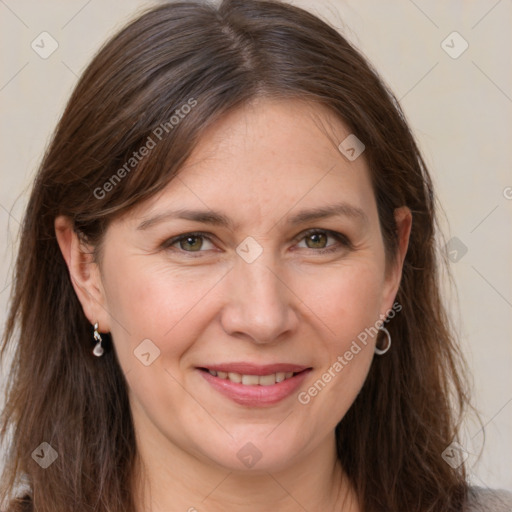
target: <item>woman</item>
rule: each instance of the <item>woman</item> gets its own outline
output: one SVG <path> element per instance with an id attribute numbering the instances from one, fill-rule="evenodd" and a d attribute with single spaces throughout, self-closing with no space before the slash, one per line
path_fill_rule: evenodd
<path id="1" fill-rule="evenodd" d="M 85 71 L 68 104 L 37 176 L 23 225 L 14 292 L 1 353 L 16 343 L 3 422 L 3 436 L 12 433 L 1 494 L 8 510 L 191 511 L 337 510 L 346 512 L 508 510 L 511 495 L 478 492 L 468 487 L 463 464 L 446 463 L 445 450 L 453 450 L 461 417 L 468 402 L 462 361 L 440 298 L 435 243 L 435 202 L 430 177 L 397 103 L 360 54 L 329 26 L 301 9 L 275 2 L 225 0 L 218 8 L 193 1 L 166 5 L 148 11 L 108 42 Z"/>

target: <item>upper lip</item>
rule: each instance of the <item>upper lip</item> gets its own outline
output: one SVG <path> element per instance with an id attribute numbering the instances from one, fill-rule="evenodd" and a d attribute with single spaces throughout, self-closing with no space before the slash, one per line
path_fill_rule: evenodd
<path id="1" fill-rule="evenodd" d="M 291 372 L 298 373 L 311 367 L 285 363 L 279 363 L 263 365 L 258 365 L 246 362 L 233 362 L 231 363 L 224 363 L 207 365 L 199 367 L 204 369 L 229 373 L 237 373 L 245 375 L 255 375 L 259 376 L 273 374 L 279 372 Z"/>

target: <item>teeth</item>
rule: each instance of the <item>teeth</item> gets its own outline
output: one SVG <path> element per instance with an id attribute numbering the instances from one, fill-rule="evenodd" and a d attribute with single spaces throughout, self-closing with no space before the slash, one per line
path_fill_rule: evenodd
<path id="1" fill-rule="evenodd" d="M 259 385 L 265 386 L 272 385 L 276 383 L 276 374 L 269 374 L 271 375 L 260 376 L 258 380 Z"/>
<path id="2" fill-rule="evenodd" d="M 258 385 L 259 383 L 259 377 L 254 375 L 242 375 L 242 384 L 247 385 Z"/>
<path id="3" fill-rule="evenodd" d="M 267 386 L 276 384 L 292 377 L 295 373 L 291 372 L 279 372 L 272 374 L 259 376 L 255 375 L 245 375 L 233 372 L 227 372 L 208 370 L 210 374 L 219 378 L 230 380 L 231 382 L 254 386 L 255 385 Z"/>
<path id="4" fill-rule="evenodd" d="M 242 381 L 242 375 L 237 373 L 231 372 L 229 372 L 228 375 L 228 379 L 236 383 L 241 383 Z"/>

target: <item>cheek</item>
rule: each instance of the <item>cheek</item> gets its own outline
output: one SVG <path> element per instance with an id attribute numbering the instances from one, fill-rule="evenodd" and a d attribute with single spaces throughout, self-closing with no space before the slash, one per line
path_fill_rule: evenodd
<path id="1" fill-rule="evenodd" d="M 338 268 L 329 275 L 317 276 L 315 292 L 305 295 L 306 289 L 301 292 L 307 304 L 318 318 L 316 324 L 328 334 L 324 337 L 323 354 L 319 355 L 320 365 L 316 377 L 299 397 L 299 403 L 309 408 L 311 414 L 322 418 L 328 428 L 334 428 L 351 406 L 366 379 L 373 357 L 374 330 L 375 323 L 378 319 L 382 300 L 383 270 L 375 259 L 346 264 Z M 313 283 L 311 279 L 309 290 Z"/>
<path id="2" fill-rule="evenodd" d="M 182 388 L 183 377 L 179 364 L 183 357 L 194 345 L 202 330 L 211 320 L 209 314 L 202 305 L 208 298 L 223 275 L 222 271 L 216 272 L 206 269 L 173 269 L 167 263 L 142 257 L 115 262 L 105 283 L 109 309 L 112 319 L 112 333 L 119 362 L 126 376 L 131 395 L 136 398 L 136 402 L 155 423 L 164 416 L 167 427 L 173 430 L 172 425 L 179 425 L 183 420 L 178 413 L 168 417 L 162 414 L 162 404 L 173 404 L 173 410 L 186 410 L 200 418 L 200 411 L 190 412 L 190 403 L 195 403 Z M 143 356 L 150 353 L 145 362 Z"/>
<path id="3" fill-rule="evenodd" d="M 200 324 L 191 320 L 205 317 L 205 311 L 201 307 L 201 302 L 217 284 L 222 276 L 222 272 L 213 273 L 207 269 L 189 269 L 185 267 L 177 269 L 153 257 L 149 256 L 117 260 L 114 265 L 110 265 L 110 272 L 106 274 L 105 285 L 109 312 L 112 318 L 111 327 L 118 352 L 132 353 L 143 340 L 150 339 L 161 350 L 162 354 L 170 358 L 177 357 L 183 353 L 194 338 L 193 332 L 194 326 Z"/>
<path id="4" fill-rule="evenodd" d="M 383 284 L 383 269 L 375 259 L 358 260 L 348 261 L 338 266 L 313 273 L 309 276 L 297 278 L 297 294 L 311 310 L 321 323 L 323 328 L 328 334 L 327 339 L 331 340 L 330 350 L 343 350 L 347 344 L 366 328 L 374 324 L 379 317 L 382 300 Z"/>
<path id="5" fill-rule="evenodd" d="M 332 296 L 327 307 L 327 312 L 331 319 L 332 329 L 336 334 L 333 341 L 328 348 L 330 364 L 336 361 L 343 365 L 343 369 L 336 368 L 344 375 L 343 379 L 352 391 L 358 391 L 365 377 L 373 355 L 374 336 L 377 332 L 374 326 L 379 317 L 382 301 L 382 291 L 383 279 L 380 267 L 371 262 L 364 265 L 358 265 L 342 273 L 339 285 L 331 290 Z"/>

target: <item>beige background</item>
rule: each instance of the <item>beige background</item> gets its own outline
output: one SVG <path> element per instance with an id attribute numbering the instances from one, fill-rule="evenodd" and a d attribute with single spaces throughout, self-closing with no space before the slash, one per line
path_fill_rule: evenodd
<path id="1" fill-rule="evenodd" d="M 512 489 L 512 322 L 512 234 L 511 225 L 512 203 L 511 143 L 512 111 L 512 3 L 508 0 L 422 0 L 301 1 L 293 3 L 310 9 L 335 25 L 367 55 L 398 97 L 415 132 L 431 170 L 447 217 L 445 238 L 457 237 L 468 249 L 451 256 L 460 260 L 451 264 L 460 297 L 450 296 L 450 302 L 474 376 L 475 400 L 486 425 L 486 440 L 482 460 L 475 462 L 484 438 L 478 426 L 467 423 L 464 446 L 467 450 L 472 482 L 476 485 Z M 136 13 L 152 3 L 132 0 L 44 0 L 0 0 L 0 27 L 1 55 L 0 94 L 2 150 L 0 154 L 0 322 L 3 326 L 10 287 L 10 270 L 16 245 L 16 236 L 30 184 L 45 146 L 81 71 L 102 42 Z M 31 47 L 31 43 L 44 30 L 58 42 L 58 48 L 48 59 L 42 59 Z M 456 30 L 470 46 L 457 58 L 450 57 L 440 43 Z M 464 40 L 451 35 L 443 46 L 453 54 L 463 48 Z"/>

